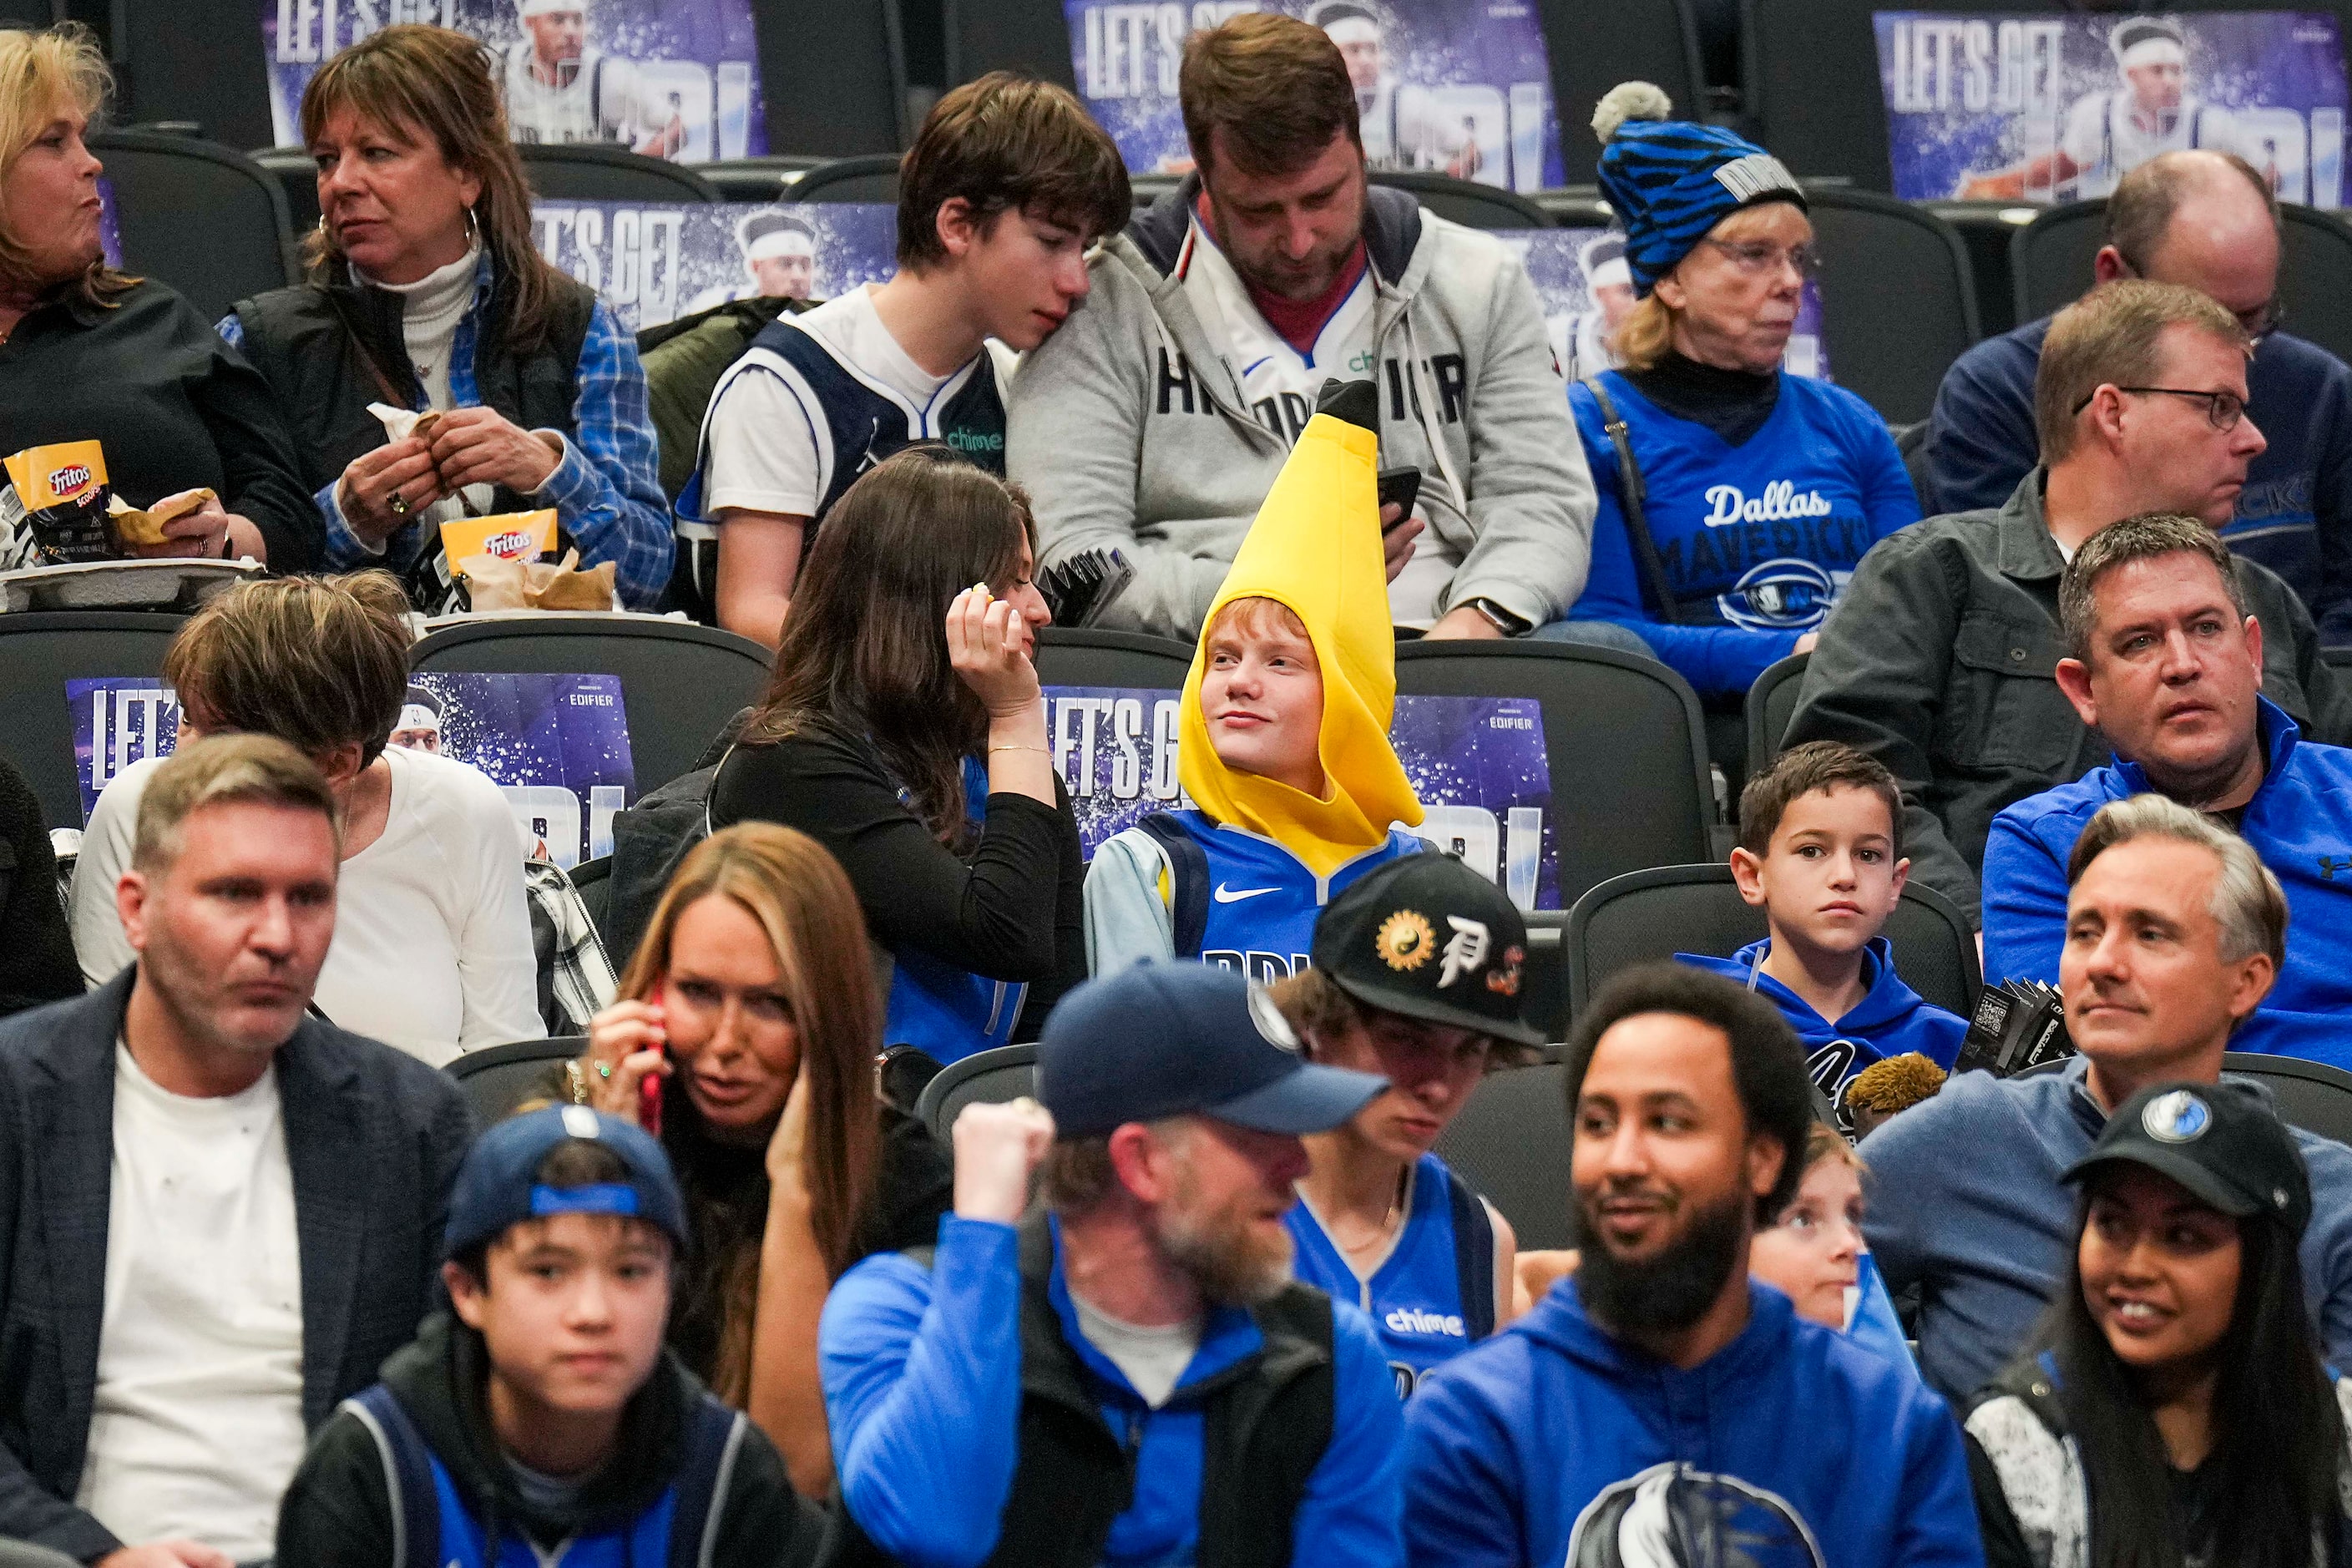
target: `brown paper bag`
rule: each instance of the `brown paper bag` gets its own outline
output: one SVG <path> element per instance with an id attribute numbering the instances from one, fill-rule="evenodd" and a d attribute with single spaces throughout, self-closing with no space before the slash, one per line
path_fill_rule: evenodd
<path id="1" fill-rule="evenodd" d="M 474 611 L 526 610 L 610 611 L 614 606 L 616 564 L 607 562 L 584 571 L 578 569 L 578 551 L 572 550 L 556 563 L 510 561 L 487 554 L 471 555 L 455 563 L 454 572 L 466 581 Z"/>

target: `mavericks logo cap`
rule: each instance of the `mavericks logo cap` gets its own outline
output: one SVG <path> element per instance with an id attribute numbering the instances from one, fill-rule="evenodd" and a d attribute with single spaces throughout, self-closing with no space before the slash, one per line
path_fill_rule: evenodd
<path id="1" fill-rule="evenodd" d="M 2063 1173 L 2062 1181 L 2079 1184 L 2101 1166 L 2121 1163 L 2137 1164 L 2169 1178 L 2202 1203 L 2236 1219 L 2269 1214 L 2299 1237 L 2311 1215 L 2312 1199 L 2308 1173 L 2291 1131 L 2279 1121 L 2261 1089 L 2242 1080 L 2213 1083 L 2168 1082 L 2141 1090 L 2110 1117 L 2091 1152 Z"/>

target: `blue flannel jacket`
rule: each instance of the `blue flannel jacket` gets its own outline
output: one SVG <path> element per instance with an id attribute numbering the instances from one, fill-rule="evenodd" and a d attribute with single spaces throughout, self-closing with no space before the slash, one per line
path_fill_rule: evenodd
<path id="1" fill-rule="evenodd" d="M 532 499 L 557 510 L 560 523 L 578 544 L 583 567 L 614 562 L 618 596 L 630 608 L 650 608 L 666 590 L 676 549 L 668 505 L 660 483 L 656 436 L 649 415 L 647 385 L 632 334 L 622 328 L 604 301 L 597 301 L 582 347 L 572 430 L 561 432 L 564 456 Z M 321 489 L 315 498 L 327 526 L 326 563 L 338 571 L 381 565 L 404 572 L 425 546 L 425 530 L 414 523 L 394 532 L 380 554 L 362 542 L 340 510 L 336 481 Z M 496 277 L 487 252 L 477 269 L 474 298 L 457 326 L 449 371 L 452 407 L 481 405 L 474 354 Z M 232 311 L 215 328 L 226 342 L 240 347 L 243 329 Z"/>

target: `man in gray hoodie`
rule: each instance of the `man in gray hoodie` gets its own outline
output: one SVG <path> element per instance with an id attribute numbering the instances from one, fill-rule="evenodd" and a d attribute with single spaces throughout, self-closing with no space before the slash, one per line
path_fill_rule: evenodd
<path id="1" fill-rule="evenodd" d="M 1184 52 L 1179 91 L 1197 172 L 1107 244 L 1092 263 L 1090 295 L 1024 364 L 1007 396 L 1007 471 L 1034 499 L 1043 566 L 1093 548 L 1118 548 L 1137 572 L 1105 622 L 1192 641 L 1249 524 L 1328 377 L 1373 380 L 1381 394 L 1381 464 L 1422 470 L 1412 516 L 1383 508 L 1393 621 L 1442 637 L 1513 637 L 1560 620 L 1580 594 L 1587 568 L 1594 496 L 1533 286 L 1507 245 L 1426 213 L 1408 193 L 1368 186 L 1354 89 L 1339 51 L 1319 29 L 1277 14 L 1252 13 L 1192 37 Z"/>

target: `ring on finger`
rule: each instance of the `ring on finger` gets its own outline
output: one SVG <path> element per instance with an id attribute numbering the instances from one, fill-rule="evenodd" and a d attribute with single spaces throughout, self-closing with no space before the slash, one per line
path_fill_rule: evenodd
<path id="1" fill-rule="evenodd" d="M 388 504 L 390 509 L 395 515 L 405 516 L 410 510 L 408 501 L 403 493 L 396 489 L 391 495 Z"/>
<path id="2" fill-rule="evenodd" d="M 613 1075 L 613 1066 L 608 1062 L 598 1062 L 597 1069 L 600 1079 L 610 1079 Z"/>

